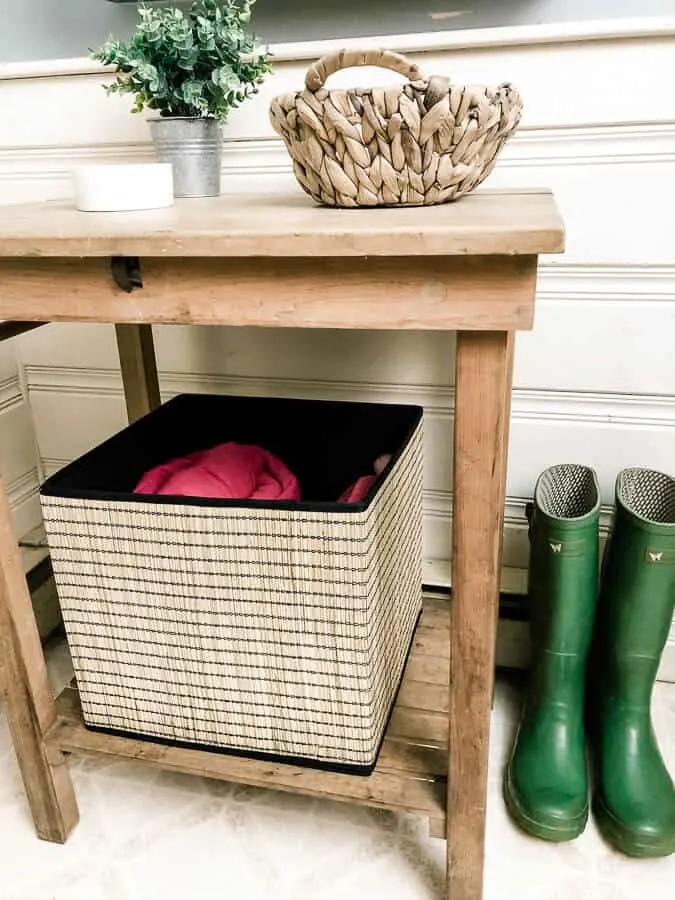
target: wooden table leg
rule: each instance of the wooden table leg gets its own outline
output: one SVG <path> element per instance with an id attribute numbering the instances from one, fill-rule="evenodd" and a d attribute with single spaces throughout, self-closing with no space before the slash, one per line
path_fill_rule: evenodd
<path id="1" fill-rule="evenodd" d="M 482 900 L 488 755 L 491 702 L 493 685 L 500 570 L 514 337 L 507 332 L 463 332 L 458 335 L 455 398 L 453 550 L 452 577 L 447 835 L 448 859 L 448 888 L 450 900 Z"/>
<path id="2" fill-rule="evenodd" d="M 117 324 L 115 328 L 129 422 L 133 422 L 159 406 L 161 402 L 152 331 L 152 325 L 123 325 Z"/>
<path id="3" fill-rule="evenodd" d="M 72 784 L 63 753 L 50 749 L 48 753 L 44 744 L 44 735 L 56 721 L 56 707 L 49 682 L 43 653 L 11 519 L 3 483 L 0 477 L 0 693 L 5 705 L 9 727 L 38 836 L 49 841 L 64 842 L 79 818 Z"/>

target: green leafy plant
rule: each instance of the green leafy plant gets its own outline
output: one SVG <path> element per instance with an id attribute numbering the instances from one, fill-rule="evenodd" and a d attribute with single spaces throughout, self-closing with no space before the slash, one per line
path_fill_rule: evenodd
<path id="1" fill-rule="evenodd" d="M 249 26 L 254 0 L 195 0 L 188 14 L 177 8 L 152 8 L 142 5 L 136 31 L 128 42 L 110 40 L 91 54 L 93 59 L 116 67 L 116 82 L 105 87 L 108 93 L 135 94 L 135 106 L 131 112 L 140 112 L 146 108 L 159 111 L 162 117 L 212 117 L 225 122 L 230 111 L 255 92 L 271 69 L 266 51 L 258 46 Z"/>

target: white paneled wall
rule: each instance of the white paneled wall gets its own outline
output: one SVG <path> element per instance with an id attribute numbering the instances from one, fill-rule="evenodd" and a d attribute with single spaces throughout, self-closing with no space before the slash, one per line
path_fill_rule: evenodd
<path id="1" fill-rule="evenodd" d="M 665 87 L 672 76 L 675 35 L 568 41 L 562 31 L 557 43 L 500 45 L 498 36 L 472 44 L 470 32 L 465 33 L 466 49 L 457 48 L 457 35 L 448 38 L 448 50 L 435 34 L 431 51 L 414 54 L 425 69 L 469 82 L 512 80 L 524 94 L 527 115 L 490 180 L 490 186 L 551 186 L 568 225 L 568 251 L 562 258 L 542 259 L 535 330 L 519 337 L 509 463 L 505 564 L 523 569 L 527 557 L 524 506 L 539 470 L 558 461 L 578 461 L 597 467 L 602 487 L 606 530 L 615 474 L 626 465 L 646 465 L 675 473 L 675 95 Z M 155 331 L 165 396 L 182 391 L 220 391 L 419 402 L 426 407 L 425 550 L 428 559 L 448 560 L 452 487 L 447 439 L 452 425 L 453 338 L 444 335 L 409 333 L 376 334 L 164 327 Z M 128 101 L 103 96 L 101 76 L 79 62 L 76 75 L 29 77 L 0 81 L 0 198 L 13 201 L 70 196 L 69 171 L 75 162 L 151 157 L 145 121 L 127 114 Z M 56 326 L 40 330 L 22 339 L 20 350 L 44 470 L 53 471 L 124 424 L 124 408 L 112 331 L 108 326 Z M 291 179 L 288 157 L 268 124 L 267 107 L 272 94 L 300 86 L 307 58 L 321 51 L 319 45 L 277 49 L 276 73 L 258 98 L 236 113 L 228 126 L 223 175 L 224 190 L 273 189 Z M 396 76 L 364 70 L 338 75 L 335 83 L 386 81 Z M 663 670 L 675 681 L 675 638 Z M 395 38 L 394 49 L 408 50 L 411 39 Z M 411 42 L 424 48 L 423 36 Z"/>

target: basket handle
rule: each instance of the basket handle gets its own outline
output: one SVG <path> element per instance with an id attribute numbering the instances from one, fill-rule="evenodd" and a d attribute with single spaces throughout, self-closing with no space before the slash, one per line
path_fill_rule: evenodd
<path id="1" fill-rule="evenodd" d="M 306 88 L 313 93 L 321 89 L 330 75 L 344 68 L 368 66 L 378 66 L 390 69 L 405 77 L 410 81 L 415 81 L 424 78 L 422 70 L 414 63 L 401 54 L 381 49 L 355 50 L 343 49 L 323 57 L 310 67 L 306 75 L 305 82 Z"/>

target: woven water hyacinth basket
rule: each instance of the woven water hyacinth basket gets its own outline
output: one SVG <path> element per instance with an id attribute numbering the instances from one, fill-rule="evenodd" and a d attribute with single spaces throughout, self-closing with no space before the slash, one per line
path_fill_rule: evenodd
<path id="1" fill-rule="evenodd" d="M 405 206 L 430 205 L 455 200 L 472 190 L 488 176 L 506 139 L 515 131 L 521 117 L 522 101 L 518 92 L 508 84 L 491 87 L 453 84 L 443 76 L 425 76 L 416 64 L 397 53 L 381 50 L 355 51 L 343 50 L 322 58 L 307 71 L 304 90 L 275 97 L 270 110 L 271 124 L 284 140 L 293 160 L 294 173 L 304 190 L 320 203 L 340 207 Z M 327 90 L 324 86 L 328 77 L 340 69 L 355 66 L 383 66 L 410 79 L 406 85 L 367 89 Z"/>

